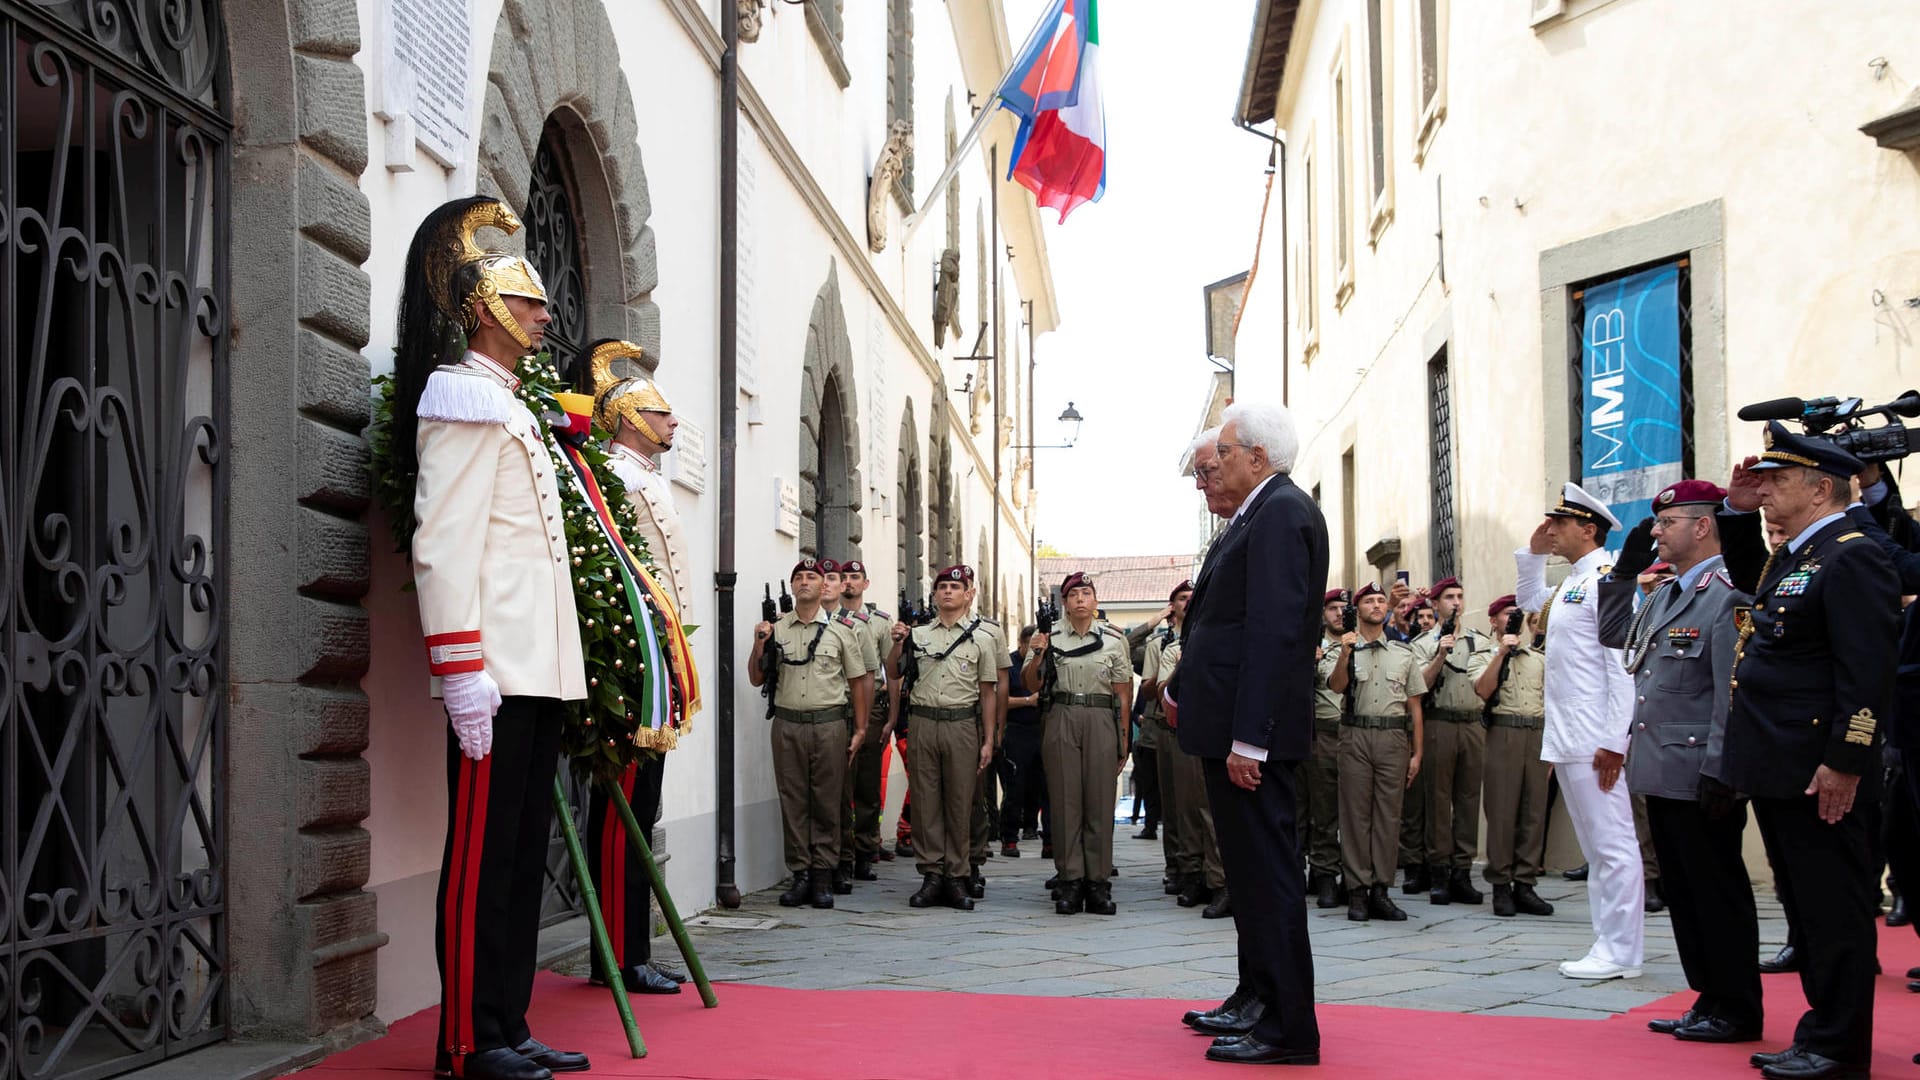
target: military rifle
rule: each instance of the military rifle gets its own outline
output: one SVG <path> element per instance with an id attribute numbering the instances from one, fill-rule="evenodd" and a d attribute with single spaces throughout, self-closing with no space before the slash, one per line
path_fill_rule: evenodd
<path id="1" fill-rule="evenodd" d="M 762 678 L 761 689 L 767 700 L 767 718 L 771 719 L 774 715 L 774 701 L 780 666 L 780 647 L 771 633 L 762 647 L 760 666 Z M 762 621 L 769 624 L 776 623 L 780 615 L 792 610 L 792 599 L 783 581 L 778 610 L 769 585 L 763 587 L 763 598 L 761 611 Z"/>
<path id="2" fill-rule="evenodd" d="M 1500 693 L 1509 675 L 1513 653 L 1509 648 L 1502 656 L 1494 692 L 1487 700 L 1482 711 L 1483 726 L 1491 728 L 1493 711 L 1499 702 Z M 1525 614 L 1523 610 L 1516 608 L 1509 612 L 1503 635 L 1502 645 L 1504 646 L 1504 636 L 1511 635 L 1516 637 L 1524 626 Z"/>

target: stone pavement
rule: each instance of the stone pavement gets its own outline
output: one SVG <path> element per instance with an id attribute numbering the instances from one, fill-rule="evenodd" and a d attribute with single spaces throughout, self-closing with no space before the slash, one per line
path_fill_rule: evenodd
<path id="1" fill-rule="evenodd" d="M 1160 843 L 1134 840 L 1125 824 L 1116 828 L 1116 917 L 1056 915 L 1043 887 L 1052 862 L 1037 858 L 1038 843 L 1022 844 L 1025 858 L 989 860 L 987 897 L 971 912 L 911 909 L 905 900 L 920 882 L 909 861 L 879 864 L 879 882 L 861 883 L 832 910 L 780 908 L 775 888 L 746 897 L 739 911 L 710 910 L 693 933 L 712 980 L 805 989 L 902 989 L 1066 996 L 1146 997 L 1217 1001 L 1232 991 L 1236 969 L 1232 920 L 1206 920 L 1162 893 Z M 1349 923 L 1344 910 L 1308 909 L 1319 1001 L 1491 1014 L 1600 1019 L 1686 989 L 1665 914 L 1647 916 L 1647 962 L 1641 979 L 1587 985 L 1558 975 L 1557 963 L 1583 955 L 1592 941 L 1584 886 L 1555 877 L 1538 888 L 1558 909 L 1550 918 L 1495 918 L 1487 906 L 1431 906 L 1423 897 L 1394 897 L 1410 915 L 1406 923 Z M 1760 928 L 1764 954 L 1785 940 L 1785 922 L 1768 889 L 1763 891 Z M 678 959 L 669 937 L 655 942 L 656 958 Z"/>

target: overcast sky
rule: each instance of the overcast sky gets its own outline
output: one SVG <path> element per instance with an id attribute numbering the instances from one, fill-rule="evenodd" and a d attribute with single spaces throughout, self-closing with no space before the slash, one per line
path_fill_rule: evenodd
<path id="1" fill-rule="evenodd" d="M 1175 469 L 1196 425 L 1213 369 L 1205 357 L 1201 287 L 1249 268 L 1264 190 L 1268 143 L 1234 126 L 1232 117 L 1249 38 L 1253 0 L 1214 0 L 1182 6 L 1111 0 L 1100 5 L 1101 62 L 1107 124 L 1107 192 L 1101 201 L 1080 207 L 1063 226 L 1042 210 L 1062 326 L 1037 343 L 1036 442 L 1058 442 L 1062 427 L 1052 421 L 1071 399 L 1086 419 L 1075 449 L 1036 451 L 1040 514 L 1036 538 L 1073 555 L 1186 554 L 1197 546 L 1197 494 Z M 1044 5 L 1042 0 L 1006 0 L 1010 38 L 1016 50 Z"/>

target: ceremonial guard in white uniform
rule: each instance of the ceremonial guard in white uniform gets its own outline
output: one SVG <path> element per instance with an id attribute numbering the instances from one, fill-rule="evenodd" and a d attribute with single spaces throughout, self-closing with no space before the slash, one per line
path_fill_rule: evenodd
<path id="1" fill-rule="evenodd" d="M 1586 956 L 1560 964 L 1561 974 L 1578 979 L 1638 978 L 1644 956 L 1643 870 L 1628 791 L 1622 775 L 1633 709 L 1633 682 L 1623 666 L 1621 651 L 1600 643 L 1597 584 L 1612 562 L 1604 547 L 1607 534 L 1621 524 L 1601 500 L 1569 481 L 1560 502 L 1533 533 L 1529 547 L 1517 550 L 1516 598 L 1523 609 L 1542 612 L 1546 620 L 1545 722 L 1541 758 L 1554 766 L 1582 852 L 1590 868 L 1589 900 L 1596 941 Z M 1548 587 L 1545 576 L 1549 553 L 1572 561 L 1571 571 L 1557 589 Z"/>
<path id="2" fill-rule="evenodd" d="M 443 980 L 435 1074 L 484 1080 L 545 1080 L 553 1071 L 585 1070 L 586 1056 L 551 1049 L 533 1038 L 525 1021 L 534 970 L 554 779 L 567 701 L 586 698 L 587 684 L 553 459 L 539 422 L 516 397 L 515 359 L 538 350 L 548 317 L 540 277 L 522 257 L 478 248 L 473 233 L 484 226 L 512 233 L 520 222 L 496 199 L 473 197 L 446 203 L 422 222 L 409 251 L 400 311 L 391 450 L 396 469 L 415 478 L 412 567 L 431 675 L 450 722 L 447 757 L 449 827 L 437 902 L 436 955 Z"/>
<path id="3" fill-rule="evenodd" d="M 643 372 L 641 347 L 632 342 L 602 338 L 585 349 L 593 391 L 593 423 L 613 437 L 607 446 L 609 468 L 625 487 L 627 501 L 635 512 L 635 529 L 651 555 L 656 579 L 667 590 L 683 623 L 689 619 L 684 587 L 687 571 L 682 532 L 670 487 L 656 459 L 672 447 L 678 423 L 666 398 Z M 651 964 L 650 878 L 627 838 L 618 813 L 596 784 L 590 794 L 588 827 L 589 865 L 624 984 L 631 993 L 677 994 L 684 977 Z M 619 780 L 637 821 L 649 831 L 659 817 L 666 748 L 663 744 L 655 755 L 628 770 Z M 609 981 L 596 952 L 590 951 L 590 979 L 598 985 Z M 682 714 L 678 735 L 687 734 L 691 718 Z"/>

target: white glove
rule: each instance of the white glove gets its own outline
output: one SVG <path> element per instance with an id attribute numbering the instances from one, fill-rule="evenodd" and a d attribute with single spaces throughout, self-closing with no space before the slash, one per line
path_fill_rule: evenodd
<path id="1" fill-rule="evenodd" d="M 483 671 L 463 672 L 442 677 L 443 702 L 464 754 L 475 761 L 484 759 L 490 752 L 493 734 L 493 717 L 502 704 L 502 696 L 493 678 Z"/>

